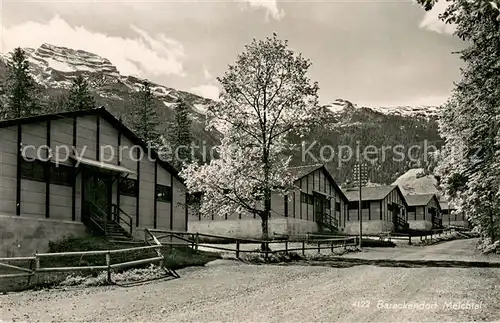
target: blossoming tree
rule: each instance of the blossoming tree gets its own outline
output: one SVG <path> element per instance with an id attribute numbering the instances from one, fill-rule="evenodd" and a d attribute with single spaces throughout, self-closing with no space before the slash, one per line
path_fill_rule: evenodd
<path id="1" fill-rule="evenodd" d="M 230 65 L 224 76 L 218 79 L 222 89 L 218 102 L 208 108 L 209 126 L 215 126 L 222 134 L 223 138 L 216 148 L 219 158 L 211 160 L 209 164 L 200 165 L 196 163 L 189 164 L 180 174 L 185 178 L 188 191 L 202 193 L 201 212 L 204 216 L 217 215 L 222 216 L 240 212 L 259 215 L 262 221 L 262 238 L 267 239 L 269 234 L 268 223 L 271 212 L 271 195 L 276 194 L 285 194 L 294 182 L 287 170 L 293 148 L 288 139 L 290 133 L 303 133 L 320 117 L 318 105 L 318 84 L 307 77 L 307 72 L 311 64 L 309 60 L 295 54 L 288 46 L 287 41 L 279 40 L 277 34 L 263 40 L 253 40 L 238 57 L 234 65 Z"/>

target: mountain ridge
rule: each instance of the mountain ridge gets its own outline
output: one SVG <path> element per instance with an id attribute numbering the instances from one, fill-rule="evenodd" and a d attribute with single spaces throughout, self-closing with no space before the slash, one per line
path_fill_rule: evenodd
<path id="1" fill-rule="evenodd" d="M 387 141 L 391 143 L 402 141 L 406 143 L 419 142 L 428 137 L 432 140 L 440 140 L 437 130 L 436 118 L 440 108 L 435 106 L 379 107 L 375 108 L 361 107 L 345 99 L 338 99 L 328 104 L 321 104 L 328 119 L 311 132 L 305 139 L 312 142 L 319 140 L 321 145 L 334 144 L 342 144 L 353 145 L 357 139 L 373 142 L 380 145 Z M 131 94 L 140 88 L 142 78 L 130 75 L 122 75 L 116 66 L 108 59 L 90 52 L 44 43 L 39 48 L 25 48 L 31 69 L 36 81 L 46 89 L 46 97 L 52 99 L 66 95 L 73 79 L 80 74 L 88 79 L 97 104 L 104 106 L 118 116 L 124 117 L 132 111 Z M 203 142 L 209 148 L 217 144 L 221 134 L 215 129 L 206 129 L 206 108 L 215 101 L 192 93 L 156 83 L 150 82 L 156 99 L 155 106 L 162 123 L 160 131 L 167 132 L 170 123 L 173 119 L 176 102 L 180 97 L 187 103 L 193 123 L 192 130 L 194 137 L 199 143 Z M 388 171 L 387 175 L 376 174 L 371 180 L 378 183 L 391 183 L 408 168 L 410 164 L 392 169 L 389 162 L 384 161 L 380 170 Z M 337 176 L 341 182 L 347 180 L 351 175 L 352 163 L 345 165 L 343 169 L 335 166 L 336 160 L 332 160 L 329 167 Z M 5 80 L 6 63 L 11 53 L 1 53 L 0 58 L 0 84 Z M 293 164 L 303 164 L 311 161 L 298 159 L 294 155 Z M 295 142 L 300 142 L 301 138 L 294 138 Z"/>

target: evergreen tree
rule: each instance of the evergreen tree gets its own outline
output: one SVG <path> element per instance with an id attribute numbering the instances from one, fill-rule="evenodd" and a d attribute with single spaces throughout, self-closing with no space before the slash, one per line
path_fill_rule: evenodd
<path id="1" fill-rule="evenodd" d="M 54 92 L 48 93 L 44 99 L 43 101 L 45 113 L 59 113 L 67 111 L 68 109 L 67 107 L 68 97 L 64 92 L 60 91 Z"/>
<path id="2" fill-rule="evenodd" d="M 498 65 L 500 58 L 500 29 L 498 5 L 492 1 L 451 0 L 441 18 L 444 22 L 456 24 L 455 35 L 467 42 L 468 46 L 460 53 L 463 61 L 462 78 L 457 84 L 452 96 L 445 106 L 439 121 L 440 131 L 446 143 L 437 170 L 446 193 L 458 202 L 460 210 L 466 213 L 488 242 L 492 243 L 499 238 L 500 230 L 500 119 L 500 109 L 498 103 L 500 99 L 500 76 Z M 419 0 L 430 10 L 437 0 Z"/>
<path id="3" fill-rule="evenodd" d="M 70 89 L 68 98 L 67 103 L 67 109 L 71 111 L 89 110 L 95 108 L 95 100 L 90 91 L 88 83 L 82 75 L 78 75 L 73 81 Z"/>
<path id="4" fill-rule="evenodd" d="M 179 98 L 177 102 L 175 113 L 175 121 L 173 125 L 173 134 L 171 134 L 170 143 L 172 144 L 172 148 L 174 152 L 174 164 L 178 169 L 182 168 L 183 164 L 191 163 L 192 159 L 191 150 L 190 148 L 192 139 L 191 128 L 191 120 L 189 116 L 189 108 L 185 101 Z"/>
<path id="5" fill-rule="evenodd" d="M 155 108 L 155 99 L 148 81 L 144 81 L 141 86 L 140 90 L 132 95 L 133 107 L 133 111 L 130 117 L 129 124 L 138 137 L 145 141 L 151 148 L 158 149 L 163 145 L 164 140 L 160 134 L 158 128 L 160 124 L 160 121 Z"/>
<path id="6" fill-rule="evenodd" d="M 13 51 L 11 62 L 10 60 L 7 64 L 7 77 L 5 85 L 5 103 L 3 117 L 8 119 L 13 118 L 18 118 L 41 114 L 43 109 L 42 108 L 38 101 L 40 90 L 38 85 L 30 73 L 29 64 L 25 52 L 19 47 Z"/>

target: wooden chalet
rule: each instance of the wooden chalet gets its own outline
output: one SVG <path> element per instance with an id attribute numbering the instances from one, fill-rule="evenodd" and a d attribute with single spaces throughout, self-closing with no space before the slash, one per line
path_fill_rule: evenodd
<path id="1" fill-rule="evenodd" d="M 442 210 L 438 199 L 435 194 L 410 194 L 405 196 L 406 202 L 407 202 L 408 222 L 411 229 L 418 230 L 429 230 L 441 228 L 443 224 L 442 217 Z"/>
<path id="2" fill-rule="evenodd" d="M 459 212 L 454 204 L 454 203 L 446 201 L 440 201 L 440 205 L 442 214 L 442 222 L 443 226 L 452 227 L 465 228 L 469 228 L 470 224 L 463 212 Z"/>
<path id="3" fill-rule="evenodd" d="M 407 205 L 400 188 L 396 185 L 386 186 L 362 187 L 361 195 L 362 201 L 362 230 L 363 234 L 378 234 L 382 232 L 389 232 L 403 230 L 408 228 L 406 210 Z M 359 188 L 344 189 L 345 195 L 349 202 L 345 228 L 345 232 L 349 234 L 359 234 L 359 218 L 358 214 L 359 206 Z"/>
<path id="4" fill-rule="evenodd" d="M 288 168 L 295 181 L 295 188 L 285 196 L 276 194 L 271 197 L 271 215 L 269 221 L 269 234 L 278 236 L 285 235 L 301 235 L 322 230 L 335 231 L 342 231 L 345 226 L 345 217 L 347 210 L 347 199 L 342 191 L 335 182 L 333 178 L 324 165 L 319 164 Z M 226 217 L 220 217 L 213 215 L 209 218 L 204 218 L 190 213 L 189 220 L 189 230 L 211 234 L 227 235 L 244 238 L 261 238 L 261 219 L 255 214 L 248 214 L 244 213 L 231 215 Z"/>
<path id="5" fill-rule="evenodd" d="M 83 234 L 87 229 L 117 239 L 126 240 L 144 236 L 144 228 L 187 230 L 186 193 L 184 185 L 176 170 L 153 151 L 148 153 L 148 147 L 135 134 L 103 107 L 91 110 L 44 115 L 0 122 L 0 225 L 3 231 L 2 253 L 32 253 L 47 242 L 69 234 Z"/>

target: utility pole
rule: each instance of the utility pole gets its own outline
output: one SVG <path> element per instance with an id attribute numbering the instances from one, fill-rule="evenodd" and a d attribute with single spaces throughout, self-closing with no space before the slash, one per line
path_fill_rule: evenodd
<path id="1" fill-rule="evenodd" d="M 362 187 L 366 185 L 368 180 L 367 177 L 367 164 L 357 162 L 355 166 L 354 173 L 355 180 L 358 180 L 359 196 L 358 214 L 359 226 L 359 249 L 363 248 L 362 247 Z"/>

